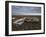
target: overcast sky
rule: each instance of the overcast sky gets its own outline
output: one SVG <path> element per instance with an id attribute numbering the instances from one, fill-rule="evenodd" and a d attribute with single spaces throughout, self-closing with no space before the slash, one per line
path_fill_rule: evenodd
<path id="1" fill-rule="evenodd" d="M 17 6 L 13 5 L 12 8 L 12 15 L 40 15 L 41 13 L 41 7 L 37 7 L 25 6 Z"/>

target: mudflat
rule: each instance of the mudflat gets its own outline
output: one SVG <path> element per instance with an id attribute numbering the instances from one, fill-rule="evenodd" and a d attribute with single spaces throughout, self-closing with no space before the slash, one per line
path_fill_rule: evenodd
<path id="1" fill-rule="evenodd" d="M 23 31 L 23 30 L 40 30 L 41 29 L 41 16 L 12 16 L 13 19 L 12 19 L 12 31 Z M 13 22 L 16 22 L 18 20 L 22 18 L 26 17 L 24 20 L 22 19 L 22 20 L 20 20 L 19 24 L 13 23 Z M 21 25 L 19 25 L 21 23 L 21 21 L 23 22 Z M 24 22 L 23 22 L 24 21 Z"/>

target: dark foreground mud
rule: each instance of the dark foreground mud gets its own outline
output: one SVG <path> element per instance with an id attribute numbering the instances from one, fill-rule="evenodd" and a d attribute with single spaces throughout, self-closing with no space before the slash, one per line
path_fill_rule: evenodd
<path id="1" fill-rule="evenodd" d="M 12 31 L 22 31 L 22 30 L 40 30 L 41 29 L 41 16 L 12 16 L 12 18 L 14 17 L 15 19 L 12 19 Z M 31 20 L 31 21 L 26 21 L 26 19 L 24 20 L 24 23 L 21 25 L 20 26 L 18 25 L 17 27 L 16 24 L 13 23 L 15 21 L 17 20 L 26 17 L 28 18 L 28 20 Z M 34 18 L 38 18 L 39 20 L 38 22 L 37 19 Z M 33 19 L 35 19 L 36 21 L 33 21 Z M 30 18 L 32 18 L 32 19 L 30 19 Z M 29 17 L 31 17 L 29 18 Z M 33 17 L 33 18 L 32 18 Z"/>

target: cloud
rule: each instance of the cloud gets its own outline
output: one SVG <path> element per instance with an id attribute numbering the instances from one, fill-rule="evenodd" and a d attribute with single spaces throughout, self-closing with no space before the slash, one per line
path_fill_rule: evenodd
<path id="1" fill-rule="evenodd" d="M 35 7 L 23 6 L 12 6 L 12 15 L 17 15 L 21 14 L 19 15 L 23 14 L 27 15 L 28 14 L 39 14 L 37 15 L 41 14 L 41 7 Z"/>

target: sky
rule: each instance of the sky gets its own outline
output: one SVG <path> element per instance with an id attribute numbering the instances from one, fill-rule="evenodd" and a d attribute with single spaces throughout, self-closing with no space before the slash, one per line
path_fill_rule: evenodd
<path id="1" fill-rule="evenodd" d="M 12 5 L 12 15 L 41 15 L 41 7 L 37 7 L 27 6 L 18 6 Z"/>

